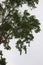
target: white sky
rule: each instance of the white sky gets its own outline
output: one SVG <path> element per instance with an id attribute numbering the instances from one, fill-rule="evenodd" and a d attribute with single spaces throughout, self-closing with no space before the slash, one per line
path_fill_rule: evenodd
<path id="1" fill-rule="evenodd" d="M 43 0 L 40 0 L 38 5 L 36 9 L 34 9 L 31 11 L 29 10 L 31 14 L 35 14 L 36 16 L 39 20 L 41 24 L 40 28 L 41 26 L 41 32 L 37 34 L 35 34 L 35 36 L 34 40 L 30 43 L 30 47 L 28 48 L 28 52 L 29 53 L 25 54 L 24 53 L 20 56 L 18 51 L 16 50 L 15 45 L 16 40 L 12 39 L 14 40 L 11 40 L 10 44 L 13 45 L 11 47 L 13 48 L 9 51 L 5 50 L 4 49 L 3 46 L 0 46 L 0 50 L 1 48 L 3 51 L 4 56 L 6 57 L 6 61 L 8 62 L 7 65 L 43 65 L 43 35 L 42 37 L 43 33 Z M 25 9 L 27 7 L 25 6 L 23 9 Z"/>

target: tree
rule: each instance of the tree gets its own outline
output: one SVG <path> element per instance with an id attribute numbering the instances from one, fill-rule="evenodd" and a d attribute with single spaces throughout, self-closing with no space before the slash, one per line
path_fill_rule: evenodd
<path id="1" fill-rule="evenodd" d="M 2 24 L 0 26 L 0 44 L 3 44 L 5 48 L 5 49 L 10 50 L 11 49 L 9 45 L 10 38 L 11 40 L 13 37 L 19 40 L 16 42 L 16 47 L 20 52 L 20 54 L 22 54 L 22 50 L 26 51 L 24 52 L 27 53 L 27 49 L 26 45 L 28 44 L 29 46 L 31 40 L 32 42 L 33 38 L 34 40 L 33 29 L 35 33 L 38 33 L 40 30 L 40 24 L 38 19 L 33 15 L 31 15 L 26 9 L 23 13 L 23 14 L 22 16 L 20 11 L 19 13 L 19 7 L 21 7 L 25 4 L 26 4 L 30 7 L 35 8 L 37 7 L 34 5 L 38 4 L 39 1 L 37 0 L 4 0 L 6 1 L 2 1 L 2 3 L 0 5 L 0 10 L 2 7 L 2 16 L 3 14 Z M 25 43 L 26 43 L 26 44 L 25 45 Z"/>

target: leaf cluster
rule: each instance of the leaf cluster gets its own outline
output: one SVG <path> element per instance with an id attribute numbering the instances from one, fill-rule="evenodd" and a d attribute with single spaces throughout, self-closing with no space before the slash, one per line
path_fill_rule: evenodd
<path id="1" fill-rule="evenodd" d="M 16 47 L 20 52 L 20 54 L 22 54 L 22 50 L 26 51 L 24 52 L 27 53 L 27 43 L 29 46 L 31 40 L 32 42 L 33 38 L 34 40 L 33 29 L 35 33 L 38 33 L 40 30 L 40 24 L 38 19 L 35 19 L 37 18 L 33 15 L 31 15 L 26 9 L 23 13 L 23 15 L 21 15 L 21 13 L 19 11 L 19 6 L 23 7 L 21 6 L 24 4 L 28 4 L 28 6 L 35 8 L 36 7 L 35 4 L 38 4 L 38 0 L 5 0 L 2 4 L 3 11 L 2 14 L 3 12 L 3 17 L 2 24 L 0 26 L 0 44 L 2 44 L 2 42 L 5 48 L 5 49 L 9 50 L 8 49 L 10 50 L 11 49 L 9 45 L 10 39 L 12 39 L 14 36 L 15 39 L 19 39 L 18 40 L 16 43 Z M 4 8 L 3 6 L 4 4 Z M 26 46 L 25 44 L 26 42 Z"/>

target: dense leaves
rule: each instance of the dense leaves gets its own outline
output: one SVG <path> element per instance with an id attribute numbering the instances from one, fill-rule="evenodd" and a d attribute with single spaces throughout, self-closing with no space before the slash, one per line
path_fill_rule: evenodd
<path id="1" fill-rule="evenodd" d="M 27 53 L 27 43 L 28 45 L 29 47 L 30 45 L 29 46 L 30 42 L 31 41 L 34 39 L 33 30 L 36 34 L 37 33 L 40 31 L 40 25 L 39 27 L 40 24 L 38 19 L 35 19 L 37 18 L 33 15 L 29 15 L 31 14 L 26 10 L 22 13 L 24 14 L 22 16 L 20 11 L 19 13 L 19 7 L 22 7 L 23 4 L 26 4 L 30 7 L 35 8 L 36 6 L 34 5 L 38 4 L 38 0 L 4 0 L 6 1 L 2 2 L 2 12 L 3 16 L 2 23 L 0 26 L 0 44 L 2 44 L 2 42 L 5 48 L 5 49 L 9 50 L 7 49 L 11 49 L 9 45 L 10 39 L 12 39 L 14 36 L 15 39 L 19 39 L 18 40 L 16 43 L 16 47 L 20 52 L 20 54 L 22 54 L 22 50 L 26 51 L 24 52 Z M 4 8 L 3 6 L 4 4 Z"/>

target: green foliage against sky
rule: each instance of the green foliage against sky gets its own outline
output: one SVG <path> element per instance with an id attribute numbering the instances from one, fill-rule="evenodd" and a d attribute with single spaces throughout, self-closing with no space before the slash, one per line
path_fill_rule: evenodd
<path id="1" fill-rule="evenodd" d="M 0 61 L 0 65 L 6 65 L 6 63 L 5 58 L 1 57 L 3 56 L 2 51 L 0 51 L 0 58 L 1 56 Z"/>
<path id="2" fill-rule="evenodd" d="M 27 4 L 29 7 L 36 8 L 36 4 L 38 4 L 38 0 L 5 0 L 2 4 L 2 16 L 3 14 L 2 24 L 0 26 L 0 44 L 2 44 L 2 42 L 6 50 L 7 48 L 7 50 L 11 49 L 9 45 L 10 39 L 12 39 L 14 36 L 15 39 L 19 39 L 18 40 L 16 43 L 16 47 L 20 52 L 20 54 L 22 54 L 22 50 L 26 51 L 24 52 L 27 53 L 27 45 L 31 44 L 30 43 L 30 40 L 31 42 L 34 38 L 34 35 L 32 31 L 34 30 L 35 33 L 38 33 L 40 30 L 40 24 L 38 19 L 33 15 L 31 15 L 26 9 L 23 13 L 23 14 L 22 16 L 20 11 L 19 13 L 19 7 L 22 7 L 23 4 Z M 1 9 L 1 8 L 0 7 L 0 9 Z M 13 43 L 13 42 L 12 41 L 12 43 Z"/>

